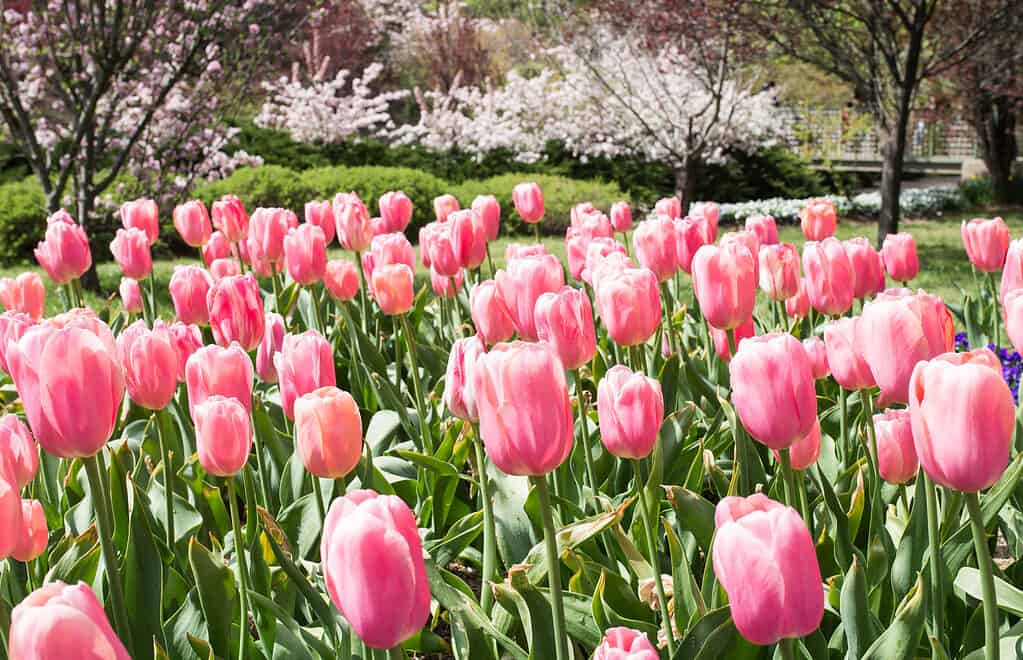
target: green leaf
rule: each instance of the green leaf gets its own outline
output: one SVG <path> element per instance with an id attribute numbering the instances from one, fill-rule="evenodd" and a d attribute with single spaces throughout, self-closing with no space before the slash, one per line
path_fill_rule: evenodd
<path id="1" fill-rule="evenodd" d="M 157 544 L 153 536 L 152 526 L 144 504 L 146 496 L 132 481 L 129 486 L 133 489 L 132 508 L 130 516 L 131 540 L 125 551 L 123 568 L 125 599 L 135 647 L 135 658 L 150 658 L 154 648 L 154 642 L 164 643 L 162 624 L 163 585 L 163 563 Z"/>
<path id="2" fill-rule="evenodd" d="M 427 550 L 439 565 L 447 565 L 458 556 L 478 538 L 483 528 L 483 511 L 475 511 L 452 523 L 442 539 L 427 541 L 425 545 Z"/>
<path id="3" fill-rule="evenodd" d="M 491 462 L 487 461 L 487 471 L 492 494 L 498 551 L 503 562 L 507 566 L 522 562 L 538 540 L 528 516 L 525 511 L 525 504 L 529 494 L 529 485 L 528 478 L 508 475 L 497 469 Z"/>
<path id="4" fill-rule="evenodd" d="M 915 485 L 910 518 L 906 531 L 901 537 L 891 571 L 891 582 L 897 599 L 902 599 L 912 586 L 915 577 L 923 568 L 923 561 L 928 545 L 927 531 L 925 482 L 923 478 L 918 478 Z"/>
<path id="5" fill-rule="evenodd" d="M 316 550 L 322 528 L 322 523 L 313 493 L 309 493 L 299 498 L 290 506 L 279 514 L 278 523 L 288 539 L 296 545 L 299 557 L 305 559 L 311 558 Z"/>
<path id="6" fill-rule="evenodd" d="M 520 565 L 512 568 L 506 581 L 494 585 L 494 594 L 498 603 L 508 611 L 518 616 L 526 635 L 527 646 L 530 650 L 529 660 L 540 660 L 555 657 L 555 635 L 550 602 L 530 583 L 523 569 Z"/>
<path id="7" fill-rule="evenodd" d="M 217 655 L 221 657 L 229 657 L 231 653 L 231 626 L 235 610 L 235 585 L 234 574 L 222 560 L 193 538 L 189 543 L 188 558 L 195 580 L 202 611 L 205 616 L 209 634 L 209 641 Z"/>
<path id="8" fill-rule="evenodd" d="M 714 518 L 715 506 L 697 493 L 679 486 L 666 486 L 667 497 L 675 511 L 681 528 L 691 532 L 695 537 L 700 548 L 704 554 L 709 555 L 711 541 L 715 529 Z"/>
<path id="9" fill-rule="evenodd" d="M 845 570 L 851 563 L 854 552 L 849 531 L 848 520 L 843 509 L 832 488 L 831 484 L 821 470 L 815 466 L 807 471 L 814 476 L 824 497 L 825 503 L 830 515 L 831 522 L 834 529 L 833 535 L 836 561 L 841 569 Z"/>
<path id="10" fill-rule="evenodd" d="M 996 598 L 998 607 L 1017 616 L 1023 616 L 1023 591 L 996 576 L 994 577 Z M 971 567 L 963 567 L 956 576 L 954 586 L 979 601 L 983 601 L 980 572 L 975 568 Z"/>
<path id="11" fill-rule="evenodd" d="M 394 450 L 393 453 L 404 459 L 431 471 L 443 476 L 458 476 L 458 471 L 451 464 L 432 456 L 412 451 L 402 450 Z"/>
<path id="12" fill-rule="evenodd" d="M 634 594 L 629 584 L 617 574 L 602 570 L 592 600 L 592 613 L 597 626 L 602 629 L 622 626 L 640 630 L 656 641 L 658 626 L 655 622 L 653 611 Z"/>
<path id="13" fill-rule="evenodd" d="M 635 498 L 630 498 L 614 511 L 605 512 L 586 518 L 557 530 L 556 536 L 559 558 L 565 551 L 573 549 L 619 523 L 625 510 Z M 533 584 L 538 584 L 545 578 L 548 569 L 545 548 L 543 543 L 539 543 L 530 550 L 524 562 L 529 565 L 528 572 L 528 577 Z"/>
<path id="14" fill-rule="evenodd" d="M 401 416 L 393 410 L 382 410 L 374 414 L 369 423 L 365 435 L 365 441 L 375 456 L 383 455 L 388 450 L 401 427 Z"/>
<path id="15" fill-rule="evenodd" d="M 915 655 L 924 628 L 927 611 L 925 607 L 924 591 L 921 578 L 919 576 L 914 586 L 899 605 L 891 624 L 866 651 L 861 660 L 911 660 Z"/>
<path id="16" fill-rule="evenodd" d="M 741 639 L 732 620 L 729 607 L 725 606 L 711 611 L 699 619 L 686 636 L 682 639 L 671 660 L 687 660 L 699 658 L 709 660 L 713 658 L 733 658 L 732 650 Z"/>
<path id="17" fill-rule="evenodd" d="M 875 636 L 873 632 L 870 617 L 870 611 L 867 601 L 867 583 L 865 571 L 859 557 L 854 555 L 852 564 L 845 576 L 842 587 L 840 605 L 841 621 L 845 631 L 845 636 L 848 644 L 846 656 L 847 660 L 858 660 L 874 640 Z"/>

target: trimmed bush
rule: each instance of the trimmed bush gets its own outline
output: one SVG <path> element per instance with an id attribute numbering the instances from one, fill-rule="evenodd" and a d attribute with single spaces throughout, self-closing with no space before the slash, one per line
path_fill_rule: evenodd
<path id="1" fill-rule="evenodd" d="M 33 176 L 20 181 L 0 185 L 0 262 L 5 264 L 22 263 L 33 259 L 33 251 L 37 243 L 42 240 L 46 225 L 46 209 L 45 198 L 40 185 Z"/>
<path id="2" fill-rule="evenodd" d="M 198 186 L 191 197 L 201 200 L 209 206 L 224 195 L 233 194 L 240 198 L 249 212 L 259 207 L 278 207 L 291 209 L 301 216 L 306 202 L 316 198 L 316 191 L 308 185 L 301 174 L 285 167 L 272 165 L 268 165 L 256 168 L 241 168 L 225 179 Z"/>

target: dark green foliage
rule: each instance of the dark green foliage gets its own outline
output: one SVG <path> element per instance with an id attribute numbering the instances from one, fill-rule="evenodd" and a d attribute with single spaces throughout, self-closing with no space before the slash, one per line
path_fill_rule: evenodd
<path id="1" fill-rule="evenodd" d="M 19 181 L 0 185 L 0 262 L 5 263 L 23 262 L 32 258 L 34 246 L 44 237 L 46 212 L 45 199 L 40 186 L 34 177 L 29 177 Z"/>
<path id="2" fill-rule="evenodd" d="M 241 168 L 225 179 L 211 183 L 198 186 L 194 192 L 192 197 L 200 199 L 209 206 L 224 195 L 233 194 L 239 197 L 250 212 L 257 207 L 278 207 L 291 209 L 297 213 L 302 213 L 305 202 L 316 198 L 316 192 L 299 173 L 289 168 L 275 165 L 268 165 L 257 168 Z"/>

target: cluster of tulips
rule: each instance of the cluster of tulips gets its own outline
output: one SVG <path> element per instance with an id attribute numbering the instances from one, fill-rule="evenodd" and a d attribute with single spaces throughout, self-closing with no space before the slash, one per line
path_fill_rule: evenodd
<path id="1" fill-rule="evenodd" d="M 172 224 L 200 260 L 176 267 L 168 285 L 175 318 L 163 320 L 155 291 L 151 248 L 160 236 L 159 211 L 150 199 L 125 204 L 111 252 L 123 272 L 120 308 L 85 309 L 79 279 L 93 263 L 86 234 L 63 210 L 51 216 L 36 258 L 58 290 L 65 312 L 45 318 L 45 284 L 34 272 L 0 282 L 0 367 L 14 381 L 0 431 L 0 605 L 9 658 L 398 658 L 410 651 L 474 658 L 641 660 L 731 657 L 986 658 L 1020 645 L 1021 594 L 990 553 L 1011 518 L 1023 465 L 1012 448 L 1017 408 L 990 349 L 954 353 L 954 318 L 940 297 L 906 288 L 920 270 L 912 235 L 891 234 L 877 252 L 866 238 L 837 240 L 835 207 L 817 200 L 801 212 L 804 247 L 781 243 L 774 218 L 751 216 L 744 230 L 718 234 L 718 208 L 709 202 L 683 214 L 677 198 L 660 199 L 649 217 L 636 225 L 624 201 L 603 212 L 584 202 L 573 209 L 564 242 L 566 265 L 538 240 L 545 212 L 541 188 L 524 182 L 512 192 L 517 215 L 537 229 L 537 242 L 509 244 L 497 269 L 490 248 L 500 232 L 502 210 L 495 196 L 478 196 L 466 210 L 450 195 L 439 197 L 417 238 L 430 285 L 418 287 L 416 251 L 405 234 L 416 209 L 402 191 L 384 194 L 375 218 L 355 192 L 306 204 L 304 223 L 290 209 L 260 208 L 249 214 L 237 196 L 177 206 Z M 990 274 L 990 335 L 997 345 L 1000 326 L 1023 349 L 1023 245 L 998 218 L 963 223 L 963 245 L 977 272 Z M 334 239 L 356 259 L 327 260 Z"/>

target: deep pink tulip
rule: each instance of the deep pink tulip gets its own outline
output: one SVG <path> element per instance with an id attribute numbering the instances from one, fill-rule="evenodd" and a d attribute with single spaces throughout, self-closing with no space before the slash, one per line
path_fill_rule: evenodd
<path id="1" fill-rule="evenodd" d="M 919 266 L 915 241 L 912 235 L 908 233 L 899 233 L 895 234 L 888 234 L 885 238 L 882 245 L 881 254 L 888 276 L 899 282 L 907 282 L 915 278 L 919 271 Z"/>
<path id="2" fill-rule="evenodd" d="M 264 336 L 257 350 L 256 365 L 256 372 L 260 380 L 266 383 L 277 383 L 279 378 L 275 362 L 276 355 L 282 350 L 286 329 L 283 317 L 277 313 L 270 313 L 266 316 Z"/>
<path id="3" fill-rule="evenodd" d="M 477 410 L 474 379 L 476 366 L 479 357 L 487 349 L 478 335 L 457 339 L 453 344 L 450 352 L 445 376 L 444 403 L 453 416 L 476 423 L 479 419 Z"/>
<path id="4" fill-rule="evenodd" d="M 798 286 L 796 294 L 786 299 L 785 304 L 785 310 L 787 315 L 791 318 L 803 318 L 808 315 L 810 307 L 809 299 L 806 292 L 805 278 L 800 278 L 798 282 Z"/>
<path id="5" fill-rule="evenodd" d="M 337 238 L 343 248 L 357 252 L 362 252 L 369 248 L 373 237 L 373 229 L 369 214 L 363 202 L 355 192 L 349 193 L 340 193 L 333 199 L 333 212 L 335 221 Z"/>
<path id="6" fill-rule="evenodd" d="M 208 268 L 213 262 L 219 259 L 228 259 L 232 257 L 232 247 L 225 234 L 219 231 L 216 231 L 211 234 L 209 241 L 204 245 L 202 249 L 204 261 Z"/>
<path id="7" fill-rule="evenodd" d="M 12 470 L 17 489 L 23 488 L 33 481 L 38 469 L 39 459 L 39 452 L 38 447 L 29 430 L 17 415 L 9 413 L 0 418 L 0 462 L 6 463 Z"/>
<path id="8" fill-rule="evenodd" d="M 41 277 L 37 273 L 29 272 L 20 273 L 16 278 L 0 278 L 0 302 L 7 311 L 20 312 L 25 314 L 36 320 L 40 319 L 45 313 L 45 287 Z"/>
<path id="9" fill-rule="evenodd" d="M 11 556 L 18 561 L 25 562 L 31 561 L 42 555 L 47 550 L 48 530 L 46 516 L 41 503 L 37 500 L 25 499 L 21 501 L 22 511 L 22 525 L 17 534 L 14 548 L 10 551 Z"/>
<path id="10" fill-rule="evenodd" d="M 398 315 L 407 312 L 412 306 L 414 302 L 414 275 L 412 269 L 403 264 L 392 264 L 376 267 L 373 273 L 371 284 L 371 289 L 374 299 L 386 315 Z"/>
<path id="11" fill-rule="evenodd" d="M 514 322 L 516 331 L 521 339 L 529 341 L 537 341 L 537 336 L 534 313 L 537 299 L 545 292 L 557 292 L 565 285 L 564 274 L 561 263 L 551 254 L 529 257 L 521 257 L 513 259 L 507 263 L 504 269 L 498 270 L 495 277 L 498 289 L 508 308 Z"/>
<path id="12" fill-rule="evenodd" d="M 884 266 L 880 255 L 873 247 L 868 239 L 861 237 L 857 237 L 843 241 L 843 245 L 850 260 L 854 276 L 854 298 L 861 300 L 874 296 L 885 288 L 885 279 Z"/>
<path id="13" fill-rule="evenodd" d="M 675 220 L 676 256 L 680 268 L 688 274 L 692 269 L 692 260 L 699 248 L 708 243 L 704 219 L 687 216 Z"/>
<path id="14" fill-rule="evenodd" d="M 355 490 L 333 501 L 324 524 L 320 550 L 325 583 L 332 601 L 361 640 L 371 648 L 388 649 L 396 646 L 419 632 L 429 618 L 431 597 L 421 542 L 414 515 L 405 502 L 395 495 L 381 495 L 371 490 Z"/>
<path id="15" fill-rule="evenodd" d="M 449 277 L 439 275 L 431 266 L 430 271 L 431 288 L 435 296 L 446 298 L 453 298 L 462 289 L 464 282 L 464 272 L 460 271 L 453 276 Z"/>
<path id="16" fill-rule="evenodd" d="M 445 222 L 450 214 L 456 211 L 460 210 L 460 205 L 457 199 L 453 195 L 445 194 L 435 198 L 433 201 L 433 206 L 435 213 L 435 219 L 439 222 Z"/>
<path id="17" fill-rule="evenodd" d="M 778 230 L 774 216 L 755 214 L 748 217 L 745 222 L 745 229 L 754 233 L 758 238 L 760 245 L 773 245 L 779 242 Z"/>
<path id="18" fill-rule="evenodd" d="M 566 286 L 557 292 L 546 292 L 537 299 L 534 312 L 534 318 L 538 339 L 550 345 L 558 355 L 566 369 L 574 370 L 591 361 L 596 353 L 596 342 L 592 306 L 587 295 L 583 290 Z"/>
<path id="19" fill-rule="evenodd" d="M 834 379 L 843 388 L 849 390 L 859 390 L 873 387 L 876 382 L 869 366 L 862 354 L 856 348 L 856 338 L 859 333 L 858 326 L 862 321 L 860 317 L 840 318 L 825 325 L 823 332 L 828 364 Z"/>
<path id="20" fill-rule="evenodd" d="M 828 199 L 816 199 L 808 203 L 799 213 L 801 229 L 807 241 L 819 242 L 834 236 L 837 228 L 837 215 L 835 207 Z"/>
<path id="21" fill-rule="evenodd" d="M 830 374 L 830 368 L 827 353 L 827 349 L 823 339 L 815 336 L 811 336 L 802 340 L 803 345 L 810 360 L 813 374 L 816 380 L 827 378 Z"/>
<path id="22" fill-rule="evenodd" d="M 473 322 L 481 339 L 486 344 L 492 345 L 509 340 L 515 332 L 515 322 L 507 303 L 502 296 L 496 282 L 492 280 L 486 280 L 473 286 L 470 292 L 470 311 Z"/>
<path id="23" fill-rule="evenodd" d="M 910 411 L 906 409 L 889 409 L 872 416 L 876 441 L 878 467 L 881 478 L 891 484 L 903 484 L 915 476 L 919 467 L 919 461 L 914 444 Z"/>
<path id="24" fill-rule="evenodd" d="M 297 228 L 290 230 L 284 241 L 285 262 L 287 267 L 288 273 L 292 280 L 303 286 L 308 286 L 323 279 L 325 273 L 327 257 L 325 236 L 323 230 L 314 225 L 304 224 Z"/>
<path id="25" fill-rule="evenodd" d="M 1001 217 L 991 219 L 975 218 L 968 222 L 964 220 L 961 226 L 961 234 L 968 258 L 973 266 L 978 270 L 988 273 L 994 273 L 1000 271 L 1004 266 L 1009 246 L 1010 238 L 1009 228 Z"/>
<path id="26" fill-rule="evenodd" d="M 729 329 L 737 327 L 748 320 L 752 316 L 755 303 L 757 283 L 755 273 L 756 257 L 742 244 L 732 242 L 719 246 L 709 244 L 702 246 L 693 258 L 692 266 L 693 286 L 703 314 L 709 324 L 720 329 Z"/>
<path id="27" fill-rule="evenodd" d="M 255 349 L 262 339 L 264 331 L 264 312 L 262 299 L 257 280 L 250 274 L 225 277 L 214 283 L 207 294 L 207 304 L 211 325 L 216 342 L 223 347 L 237 341 L 246 352 Z"/>
<path id="28" fill-rule="evenodd" d="M 186 361 L 186 381 L 190 414 L 194 415 L 195 407 L 214 395 L 236 398 L 247 410 L 251 410 L 253 385 L 253 366 L 248 354 L 235 342 L 226 348 L 215 345 L 210 345 L 197 349 Z"/>
<path id="29" fill-rule="evenodd" d="M 130 314 L 140 313 L 143 308 L 142 292 L 138 281 L 130 278 L 122 277 L 119 286 L 119 296 L 124 310 Z"/>
<path id="30" fill-rule="evenodd" d="M 324 275 L 324 284 L 328 292 L 333 299 L 342 302 L 354 299 L 359 289 L 359 278 L 357 266 L 350 261 L 343 259 L 335 259 L 327 262 Z"/>
<path id="31" fill-rule="evenodd" d="M 640 345 L 648 341 L 655 333 L 662 320 L 662 311 L 660 293 L 656 276 L 652 271 L 644 268 L 627 268 L 609 276 L 595 281 L 596 309 L 610 336 L 616 343 L 622 346 Z"/>
<path id="32" fill-rule="evenodd" d="M 506 262 L 510 261 L 516 258 L 538 256 L 548 254 L 546 246 L 541 243 L 524 244 L 520 243 L 511 243 L 506 246 L 504 258 Z"/>
<path id="33" fill-rule="evenodd" d="M 250 220 L 242 202 L 239 198 L 233 195 L 226 195 L 212 205 L 211 210 L 212 221 L 215 228 L 222 233 L 230 243 L 236 243 L 245 240 L 248 234 Z"/>
<path id="34" fill-rule="evenodd" d="M 250 453 L 253 435 L 249 411 L 235 398 L 213 395 L 196 406 L 193 413 L 195 427 L 196 445 L 199 462 L 207 473 L 217 476 L 228 477 L 235 475 L 244 467 Z"/>
<path id="35" fill-rule="evenodd" d="M 124 330 L 117 338 L 118 355 L 124 370 L 125 383 L 129 397 L 139 406 L 152 410 L 160 410 L 168 405 L 176 392 L 178 382 L 177 378 L 179 357 L 174 340 L 168 327 L 164 324 L 150 330 L 145 321 L 139 320 Z"/>
<path id="36" fill-rule="evenodd" d="M 659 199 L 655 204 L 655 212 L 660 215 L 664 215 L 670 219 L 676 219 L 682 217 L 681 200 L 677 197 L 673 196 Z"/>
<path id="37" fill-rule="evenodd" d="M 729 365 L 732 393 L 731 400 L 744 426 L 753 438 L 773 449 L 785 449 L 805 436 L 811 429 L 817 418 L 817 404 L 812 367 L 808 356 L 801 343 L 790 334 L 774 333 L 743 340 Z"/>
<path id="38" fill-rule="evenodd" d="M 593 272 L 604 259 L 614 252 L 625 258 L 627 249 L 625 245 L 612 238 L 599 237 L 593 239 L 588 242 L 583 266 L 577 278 L 593 286 Z M 571 252 L 569 255 L 571 261 Z"/>
<path id="39" fill-rule="evenodd" d="M 616 365 L 609 369 L 599 383 L 597 391 L 597 407 L 600 433 L 602 441 L 609 453 L 620 458 L 633 459 L 645 458 L 653 451 L 664 417 L 664 402 L 659 382 L 640 373 L 634 372 L 622 365 Z"/>
<path id="40" fill-rule="evenodd" d="M 475 371 L 475 393 L 481 433 L 488 455 L 496 466 L 507 474 L 522 476 L 537 476 L 546 474 L 559 466 L 570 455 L 573 438 L 573 421 L 564 368 L 557 356 L 547 345 L 517 341 L 498 345 L 478 358 Z"/>
<path id="41" fill-rule="evenodd" d="M 644 221 L 637 226 L 632 236 L 634 252 L 640 265 L 653 271 L 660 281 L 665 281 L 673 277 L 679 268 L 676 246 L 676 235 L 674 222 L 666 216 L 659 216 L 652 219 Z"/>
<path id="42" fill-rule="evenodd" d="M 296 214 L 289 210 L 278 208 L 257 208 L 251 216 L 246 243 L 250 259 L 276 264 L 284 259 L 284 242 L 289 230 L 298 227 L 299 223 Z"/>
<path id="43" fill-rule="evenodd" d="M 159 212 L 156 202 L 150 199 L 139 199 L 122 204 L 120 208 L 120 215 L 123 227 L 127 229 L 135 228 L 144 231 L 148 237 L 149 245 L 155 244 L 159 237 Z"/>
<path id="44" fill-rule="evenodd" d="M 851 308 L 854 297 L 854 277 L 853 266 L 842 242 L 834 238 L 828 238 L 818 242 L 809 242 L 805 244 L 802 257 L 802 262 L 808 299 L 812 307 L 822 314 L 833 315 L 843 314 Z"/>
<path id="45" fill-rule="evenodd" d="M 333 213 L 332 202 L 329 200 L 306 202 L 304 206 L 304 216 L 306 224 L 317 226 L 323 231 L 326 245 L 329 245 L 333 241 L 336 230 Z"/>
<path id="46" fill-rule="evenodd" d="M 179 322 L 168 325 L 178 357 L 177 379 L 179 383 L 185 382 L 186 367 L 189 357 L 203 346 L 203 340 L 200 328 L 196 325 Z M 156 326 L 163 322 L 157 321 Z"/>
<path id="47" fill-rule="evenodd" d="M 524 222 L 531 224 L 539 223 L 543 218 L 545 213 L 545 207 L 543 194 L 540 185 L 530 182 L 516 184 L 512 194 L 513 202 L 517 212 Z"/>
<path id="48" fill-rule="evenodd" d="M 170 280 L 169 287 L 170 295 L 174 306 L 176 318 L 184 324 L 205 324 L 209 322 L 209 311 L 207 305 L 207 296 L 214 283 L 213 277 L 210 272 L 198 266 L 190 265 L 176 265 Z"/>
<path id="49" fill-rule="evenodd" d="M 1023 288 L 1023 238 L 1010 242 L 1002 274 L 999 293 L 1000 301 L 1004 304 L 1006 295 L 1011 291 L 1016 289 Z"/>
<path id="50" fill-rule="evenodd" d="M 411 200 L 403 191 L 389 191 L 380 197 L 378 204 L 381 218 L 388 233 L 403 232 L 409 224 L 413 213 L 413 205 Z"/>
<path id="51" fill-rule="evenodd" d="M 485 236 L 487 241 L 492 241 L 496 239 L 499 233 L 500 226 L 501 210 L 500 205 L 496 197 L 492 195 L 482 195 L 476 197 L 472 203 L 471 208 L 479 214 L 484 230 Z"/>
<path id="52" fill-rule="evenodd" d="M 781 639 L 804 637 L 819 628 L 824 612 L 824 589 L 812 538 L 806 524 L 796 511 L 758 493 L 748 497 L 726 497 L 718 503 L 715 513 L 716 533 L 712 552 L 714 572 L 728 596 L 732 617 L 740 634 L 754 644 L 769 645 Z"/>
<path id="53" fill-rule="evenodd" d="M 645 634 L 637 630 L 624 627 L 613 627 L 606 630 L 602 641 L 595 651 L 592 660 L 659 660 L 660 656 Z"/>
<path id="54" fill-rule="evenodd" d="M 113 630 L 99 601 L 89 586 L 83 582 L 70 586 L 58 580 L 45 584 L 33 592 L 12 610 L 8 646 L 8 656 L 20 660 L 49 660 L 57 658 L 74 658 L 82 660 L 131 660 L 131 656 Z"/>
<path id="55" fill-rule="evenodd" d="M 147 235 L 143 230 L 135 228 L 128 229 L 118 229 L 115 237 L 110 246 L 111 252 L 125 276 L 138 280 L 144 279 L 152 273 L 152 257 Z"/>
<path id="56" fill-rule="evenodd" d="M 790 462 L 793 469 L 799 471 L 805 470 L 816 462 L 819 457 L 821 448 L 821 432 L 819 421 L 815 420 L 814 425 L 808 433 L 790 446 Z M 776 449 L 772 451 L 776 461 L 781 461 L 780 452 Z"/>
<path id="57" fill-rule="evenodd" d="M 748 320 L 741 325 L 731 330 L 721 330 L 710 325 L 707 326 L 717 355 L 723 361 L 728 363 L 731 359 L 731 348 L 728 334 L 734 331 L 734 339 L 737 349 L 742 340 L 755 336 L 755 327 L 752 316 Z"/>
<path id="58" fill-rule="evenodd" d="M 624 201 L 619 201 L 612 205 L 610 211 L 610 221 L 615 231 L 622 232 L 627 232 L 633 227 L 633 220 L 630 205 Z"/>
<path id="59" fill-rule="evenodd" d="M 799 291 L 800 275 L 800 258 L 795 246 L 787 243 L 778 243 L 761 246 L 758 253 L 759 275 L 759 286 L 769 299 L 776 301 L 786 300 L 796 295 Z"/>
<path id="60" fill-rule="evenodd" d="M 947 353 L 927 362 L 917 363 L 911 379 L 909 407 L 915 448 L 922 468 L 929 478 L 943 486 L 965 492 L 976 492 L 991 486 L 1000 478 L 1008 463 L 1010 446 L 1015 418 L 1015 405 L 1010 391 L 1002 376 L 1000 360 L 987 348 L 967 353 Z"/>
<path id="61" fill-rule="evenodd" d="M 482 264 L 486 257 L 487 241 L 485 228 L 482 220 L 476 212 L 470 209 L 457 211 L 449 214 L 447 224 L 450 228 L 455 256 L 460 268 L 474 270 Z"/>
<path id="62" fill-rule="evenodd" d="M 201 200 L 191 200 L 175 207 L 173 214 L 173 223 L 175 228 L 184 242 L 191 247 L 198 248 L 204 246 L 209 242 L 212 232 L 212 226 L 206 206 Z"/>
<path id="63" fill-rule="evenodd" d="M 85 273 L 91 267 L 92 259 L 88 238 L 83 228 L 74 222 L 66 212 L 60 211 L 49 218 L 44 240 L 37 245 L 34 253 L 38 262 L 46 271 L 51 280 L 58 284 L 65 284 Z"/>
<path id="64" fill-rule="evenodd" d="M 306 470 L 315 477 L 333 479 L 340 478 L 351 472 L 360 460 L 362 448 L 362 421 L 358 407 L 351 395 L 333 386 L 325 386 L 302 395 L 294 403 L 295 427 L 295 447 Z"/>
<path id="65" fill-rule="evenodd" d="M 0 368 L 6 373 L 11 373 L 7 360 L 8 342 L 16 342 L 35 324 L 35 320 L 25 314 L 18 312 L 3 312 L 0 316 Z"/>
<path id="66" fill-rule="evenodd" d="M 294 419 L 294 403 L 297 398 L 307 393 L 326 386 L 336 386 L 336 377 L 332 346 L 317 330 L 308 330 L 298 335 L 288 334 L 284 338 L 280 352 L 273 357 L 280 384 L 281 406 L 288 419 Z"/>

